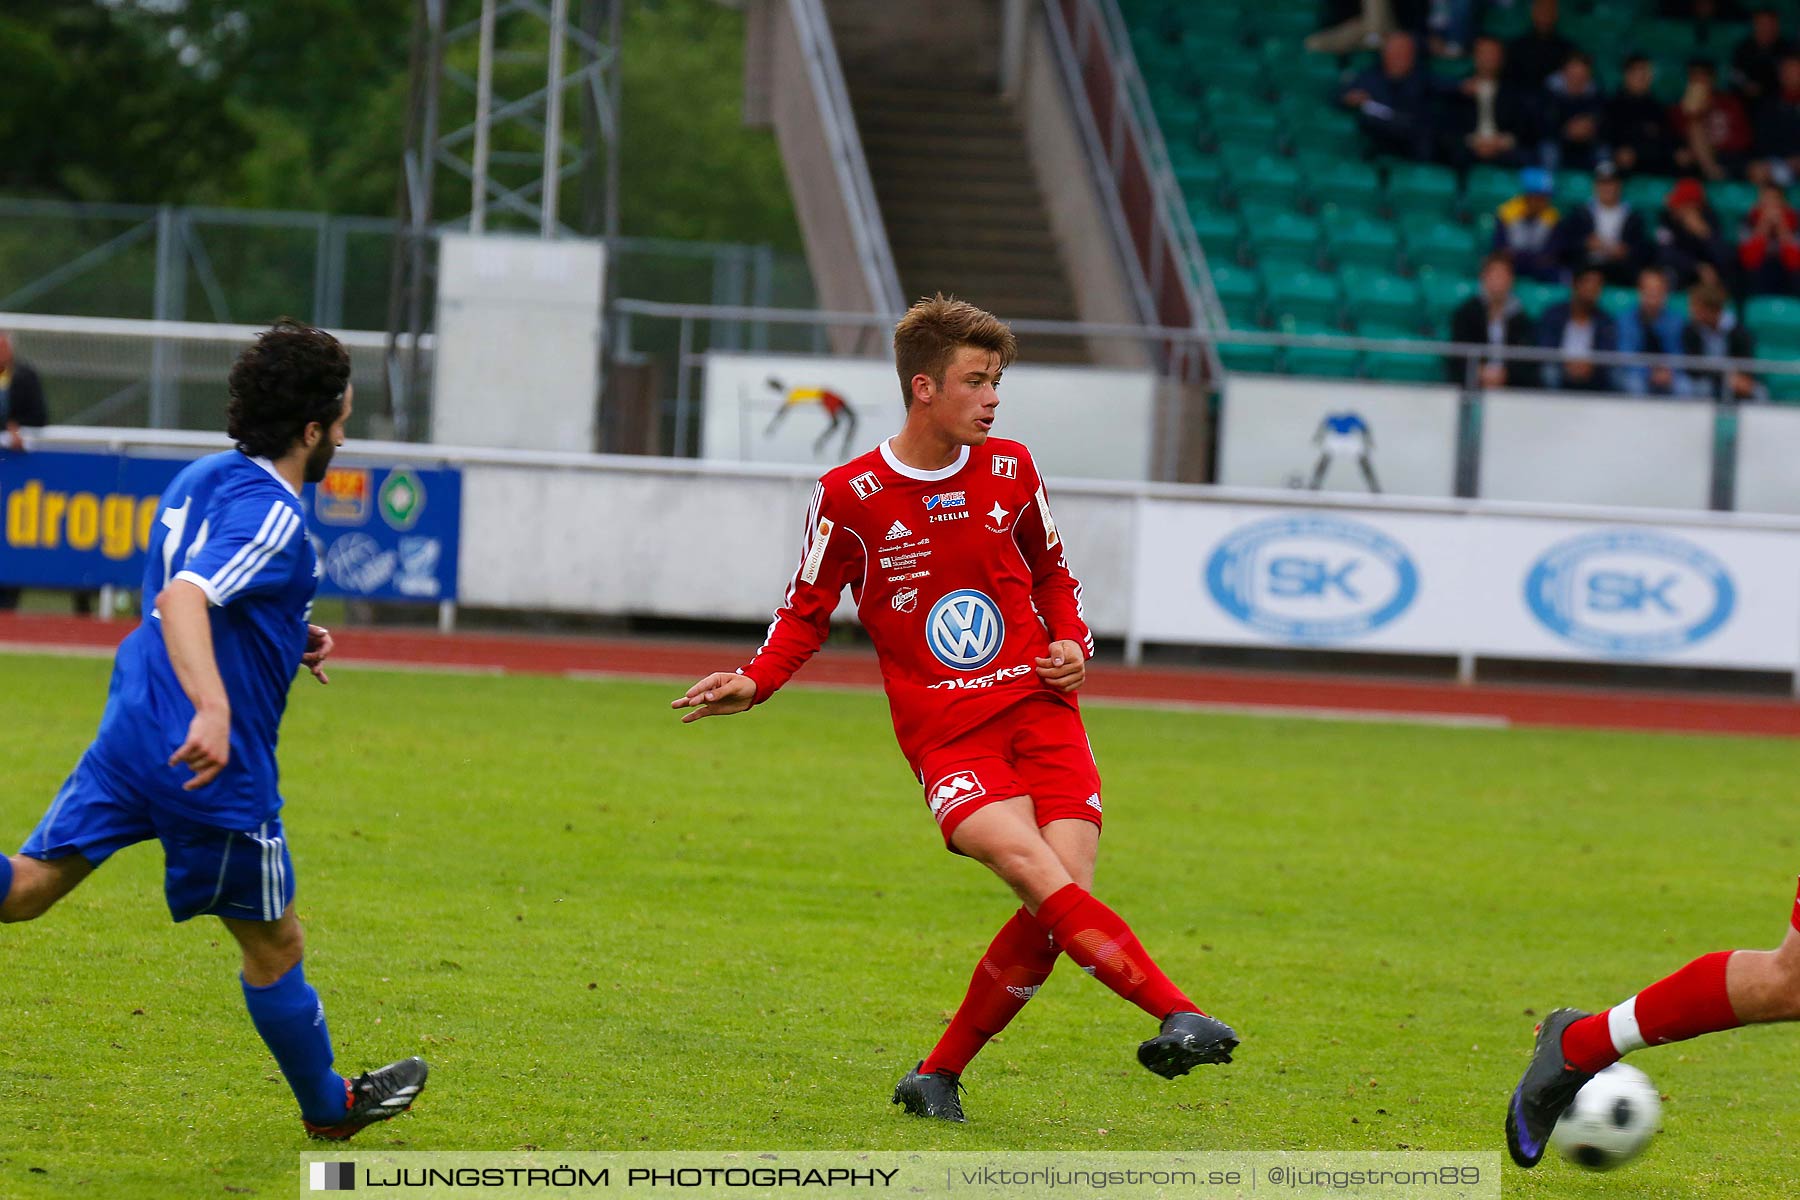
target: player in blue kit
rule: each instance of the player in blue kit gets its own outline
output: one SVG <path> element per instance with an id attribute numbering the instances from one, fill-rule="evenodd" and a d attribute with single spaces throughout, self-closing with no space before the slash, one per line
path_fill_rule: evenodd
<path id="1" fill-rule="evenodd" d="M 300 495 L 303 484 L 322 480 L 352 409 L 348 354 L 325 332 L 283 320 L 240 354 L 229 375 L 228 429 L 238 448 L 201 459 L 182 470 L 161 497 L 148 548 L 143 595 L 152 608 L 119 648 L 99 732 L 17 856 L 0 857 L 0 922 L 38 918 L 118 850 L 155 837 L 164 846 L 167 907 L 177 923 L 206 913 L 220 918 L 242 948 L 242 989 L 251 1017 L 299 1102 L 305 1130 L 315 1138 L 339 1140 L 408 1109 L 426 1082 L 427 1066 L 416 1056 L 348 1080 L 337 1074 L 322 1004 L 302 968 L 303 932 L 293 912 L 294 874 L 281 820 L 276 753 L 278 730 L 292 678 L 303 664 L 324 684 L 330 633 L 309 623 L 318 570 Z"/>

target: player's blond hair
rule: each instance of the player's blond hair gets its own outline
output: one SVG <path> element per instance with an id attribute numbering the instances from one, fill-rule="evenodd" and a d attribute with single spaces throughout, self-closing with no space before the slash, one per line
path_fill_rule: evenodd
<path id="1" fill-rule="evenodd" d="M 1009 327 L 993 315 L 966 302 L 939 294 L 915 302 L 895 327 L 893 340 L 897 370 L 902 389 L 903 403 L 909 410 L 913 399 L 911 381 L 917 374 L 925 374 L 941 386 L 946 370 L 960 347 L 971 346 L 998 355 L 1002 370 L 1016 358 L 1017 342 Z"/>

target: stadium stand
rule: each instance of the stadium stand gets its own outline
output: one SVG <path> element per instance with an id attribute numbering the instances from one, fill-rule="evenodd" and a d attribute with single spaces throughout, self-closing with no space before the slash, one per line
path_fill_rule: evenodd
<path id="1" fill-rule="evenodd" d="M 1419 30 L 1417 70 L 1456 112 L 1445 116 L 1432 154 L 1396 158 L 1397 138 L 1371 139 L 1342 97 L 1358 81 L 1381 85 L 1384 70 L 1407 59 L 1376 46 L 1345 56 L 1308 52 L 1303 45 L 1318 23 L 1319 6 L 1248 0 L 1118 0 L 1220 300 L 1234 329 L 1446 338 L 1450 312 L 1472 294 L 1482 256 L 1495 246 L 1496 211 L 1523 191 L 1519 166 L 1552 166 L 1576 144 L 1566 119 L 1595 113 L 1608 139 L 1651 161 L 1663 135 L 1669 163 L 1679 158 L 1700 174 L 1710 151 L 1733 175 L 1681 185 L 1678 176 L 1620 168 L 1623 198 L 1665 250 L 1654 260 L 1678 276 L 1669 307 L 1685 314 L 1685 288 L 1696 279 L 1716 279 L 1734 292 L 1740 320 L 1755 333 L 1759 354 L 1786 359 L 1800 353 L 1800 299 L 1756 293 L 1771 286 L 1800 288 L 1800 275 L 1777 269 L 1784 251 L 1740 252 L 1756 238 L 1757 183 L 1770 166 L 1739 148 L 1740 126 L 1720 115 L 1720 145 L 1696 149 L 1678 132 L 1684 96 L 1707 127 L 1708 104 L 1744 108 L 1774 140 L 1800 125 L 1800 61 L 1788 67 L 1796 86 L 1784 110 L 1778 51 L 1759 51 L 1747 20 L 1702 22 L 1672 18 L 1661 0 L 1570 0 L 1549 29 L 1534 29 L 1531 3 L 1486 4 L 1477 36 L 1501 42 L 1513 85 L 1523 72 L 1549 71 L 1535 128 L 1515 163 L 1482 162 L 1466 148 L 1469 124 L 1500 109 L 1474 82 L 1469 45 L 1447 58 L 1441 31 Z M 1438 377 L 1436 364 L 1414 355 L 1222 346 L 1228 369 L 1401 380 Z M 1561 217 L 1586 207 L 1592 194 L 1592 171 L 1556 170 L 1551 201 Z M 1567 284 L 1520 278 L 1515 295 L 1534 319 L 1569 296 Z M 1581 104 L 1560 95 L 1573 75 L 1560 69 L 1571 50 L 1591 58 L 1595 91 Z M 1628 269 L 1610 272 L 1605 311 L 1620 315 L 1636 301 Z M 1784 36 L 1800 34 L 1800 0 L 1777 4 Z M 1696 186 L 1702 189 L 1701 221 L 1681 216 Z M 1703 60 L 1727 101 L 1705 99 Z M 1789 385 L 1773 389 L 1776 400 L 1800 399 Z M 1800 174 L 1773 167 L 1778 184 Z M 1753 272 L 1740 265 L 1751 260 L 1773 264 Z M 1784 261 L 1800 262 L 1799 240 Z M 1572 266 L 1582 250 L 1562 247 Z"/>

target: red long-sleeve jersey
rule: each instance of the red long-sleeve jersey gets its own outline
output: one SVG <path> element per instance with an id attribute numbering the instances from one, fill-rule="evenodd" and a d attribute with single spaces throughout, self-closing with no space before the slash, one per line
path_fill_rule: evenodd
<path id="1" fill-rule="evenodd" d="M 1091 657 L 1093 641 L 1083 615 L 1080 586 L 1069 571 L 1041 479 L 1024 445 L 990 437 L 981 447 L 964 448 L 955 463 L 939 471 L 917 471 L 896 459 L 886 443 L 821 477 L 809 511 L 802 557 L 763 646 L 741 671 L 756 683 L 759 704 L 784 685 L 823 642 L 840 595 L 847 585 L 877 652 L 899 746 L 916 771 L 921 756 L 1030 696 L 1051 695 L 1075 708 L 1076 699 L 1046 686 L 1033 668 L 1053 640 L 1074 640 Z"/>

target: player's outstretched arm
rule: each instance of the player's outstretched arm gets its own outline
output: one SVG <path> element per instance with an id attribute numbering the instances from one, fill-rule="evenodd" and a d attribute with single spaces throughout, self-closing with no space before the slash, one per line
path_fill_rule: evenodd
<path id="1" fill-rule="evenodd" d="M 178 680 L 196 710 L 185 740 L 168 759 L 168 765 L 186 764 L 195 774 L 183 787 L 190 791 L 209 784 L 228 765 L 230 754 L 230 701 L 214 655 L 209 612 L 210 599 L 197 585 L 179 578 L 166 586 L 156 599 L 156 611 L 160 614 L 165 645 Z"/>
<path id="2" fill-rule="evenodd" d="M 707 716 L 735 714 L 746 711 L 754 705 L 758 686 L 753 680 L 741 674 L 718 672 L 701 679 L 688 690 L 685 695 L 671 702 L 671 709 L 691 709 L 681 717 L 682 723 L 690 723 Z"/>

